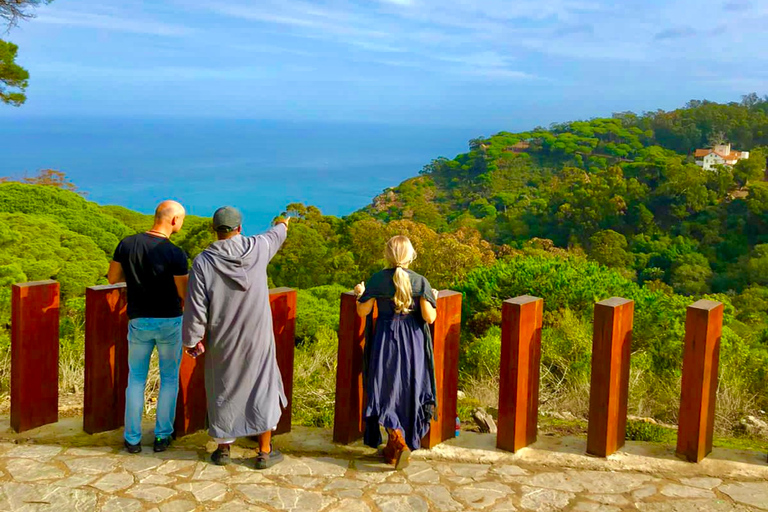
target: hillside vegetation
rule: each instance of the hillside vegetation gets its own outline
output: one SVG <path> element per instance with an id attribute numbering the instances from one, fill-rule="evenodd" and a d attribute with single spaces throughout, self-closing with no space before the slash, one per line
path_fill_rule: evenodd
<path id="1" fill-rule="evenodd" d="M 379 195 L 367 208 L 343 218 L 323 215 L 316 207 L 293 203 L 285 209 L 297 215 L 284 246 L 268 269 L 271 285 L 299 288 L 295 417 L 304 424 L 329 426 L 332 422 L 336 340 L 340 294 L 384 266 L 383 245 L 393 234 L 407 234 L 419 253 L 413 268 L 425 274 L 436 288 L 452 288 L 464 293 L 460 384 L 468 395 L 467 404 L 495 407 L 498 389 L 501 301 L 514 295 L 531 294 L 545 298 L 542 364 L 542 406 L 544 410 L 567 411 L 581 417 L 587 416 L 593 303 L 615 295 L 635 300 L 630 412 L 669 422 L 677 421 L 685 308 L 701 296 L 725 303 L 717 425 L 721 433 L 737 429 L 741 417 L 768 409 L 768 184 L 764 180 L 768 142 L 768 101 L 749 95 L 739 104 L 692 102 L 679 111 L 642 114 L 622 113 L 611 118 L 565 123 L 521 133 L 503 133 L 470 141 L 469 151 L 452 159 L 440 158 L 427 165 L 419 175 Z M 56 183 L 30 184 L 0 183 L 0 275 L 6 291 L 0 297 L 0 321 L 8 322 L 8 283 L 49 278 L 61 280 L 65 301 L 62 344 L 81 350 L 82 294 L 85 286 L 103 282 L 110 255 L 120 237 L 149 228 L 150 217 L 116 206 L 99 206 Z M 709 172 L 695 165 L 693 150 L 726 141 L 751 153 L 750 159 Z M 194 257 L 212 241 L 208 220 L 191 217 L 174 241 Z"/>

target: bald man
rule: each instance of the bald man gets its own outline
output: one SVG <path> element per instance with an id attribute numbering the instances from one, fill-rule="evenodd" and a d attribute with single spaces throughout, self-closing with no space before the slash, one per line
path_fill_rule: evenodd
<path id="1" fill-rule="evenodd" d="M 110 283 L 127 282 L 127 312 L 129 320 L 129 376 L 126 397 L 124 444 L 129 453 L 141 453 L 141 423 L 145 400 L 144 396 L 151 355 L 156 346 L 158 351 L 161 382 L 157 406 L 154 446 L 154 452 L 165 451 L 171 443 L 178 390 L 179 368 L 182 354 L 181 333 L 182 313 L 188 278 L 188 266 L 186 254 L 168 239 L 183 227 L 185 209 L 176 201 L 164 201 L 156 209 L 153 226 L 149 231 L 124 238 L 115 251 L 107 276 Z"/>

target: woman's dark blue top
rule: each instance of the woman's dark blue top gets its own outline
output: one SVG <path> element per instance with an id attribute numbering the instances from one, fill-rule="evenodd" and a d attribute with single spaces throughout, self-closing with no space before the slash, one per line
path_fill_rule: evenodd
<path id="1" fill-rule="evenodd" d="M 364 416 L 366 423 L 365 443 L 371 446 L 378 446 L 381 441 L 379 425 L 392 429 L 402 429 L 406 441 L 411 449 L 419 449 L 422 438 L 428 431 L 436 406 L 433 348 L 430 330 L 421 313 L 420 300 L 423 296 L 434 308 L 436 303 L 431 286 L 425 277 L 406 269 L 411 281 L 413 301 L 412 310 L 407 314 L 396 314 L 393 298 L 396 290 L 393 281 L 394 269 L 388 269 L 377 273 L 367 282 L 364 294 L 358 299 L 361 303 L 375 298 L 379 314 L 374 329 L 369 318 L 367 323 L 365 353 L 365 381 L 367 400 Z"/>

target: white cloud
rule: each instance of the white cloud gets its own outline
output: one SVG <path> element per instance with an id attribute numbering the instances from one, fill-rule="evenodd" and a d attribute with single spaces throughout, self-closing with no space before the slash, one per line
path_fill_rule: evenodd
<path id="1" fill-rule="evenodd" d="M 112 15 L 67 11 L 42 13 L 35 19 L 35 23 L 84 27 L 104 30 L 164 36 L 182 36 L 194 33 L 193 29 L 183 26 L 150 20 L 134 19 Z"/>

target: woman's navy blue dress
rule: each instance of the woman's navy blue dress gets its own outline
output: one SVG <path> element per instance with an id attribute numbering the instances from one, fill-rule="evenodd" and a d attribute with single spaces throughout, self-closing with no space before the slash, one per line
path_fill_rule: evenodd
<path id="1" fill-rule="evenodd" d="M 396 314 L 394 302 L 395 288 L 393 281 L 394 269 L 387 269 L 376 274 L 367 282 L 365 292 L 358 301 L 365 302 L 373 298 L 377 300 L 378 316 L 374 330 L 370 329 L 370 318 L 365 350 L 365 384 L 367 395 L 367 402 L 364 414 L 366 425 L 365 443 L 375 447 L 382 441 L 378 426 L 403 430 L 405 440 L 411 449 L 419 449 L 422 437 L 427 433 L 436 408 L 434 365 L 430 330 L 423 318 L 420 307 L 420 297 L 424 298 L 436 308 L 436 302 L 430 284 L 424 277 L 410 270 L 406 271 L 411 279 L 413 294 L 412 312 L 405 314 Z"/>

